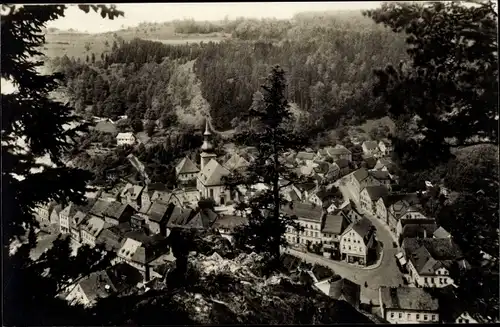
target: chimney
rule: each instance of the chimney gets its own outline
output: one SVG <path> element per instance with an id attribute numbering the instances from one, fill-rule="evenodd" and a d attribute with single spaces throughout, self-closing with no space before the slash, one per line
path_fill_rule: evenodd
<path id="1" fill-rule="evenodd" d="M 427 232 L 425 228 L 423 228 L 424 239 L 427 238 Z"/>

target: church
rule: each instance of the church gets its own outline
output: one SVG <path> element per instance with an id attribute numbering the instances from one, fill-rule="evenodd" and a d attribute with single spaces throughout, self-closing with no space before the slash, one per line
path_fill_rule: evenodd
<path id="1" fill-rule="evenodd" d="M 204 140 L 201 149 L 202 151 L 200 155 L 200 170 L 197 176 L 196 186 L 201 198 L 210 198 L 214 200 L 217 205 L 226 205 L 230 201 L 234 201 L 231 192 L 223 186 L 222 178 L 230 174 L 230 171 L 219 163 L 216 159 L 216 155 L 213 150 L 214 150 L 211 140 L 211 135 L 208 118 L 205 125 Z"/>

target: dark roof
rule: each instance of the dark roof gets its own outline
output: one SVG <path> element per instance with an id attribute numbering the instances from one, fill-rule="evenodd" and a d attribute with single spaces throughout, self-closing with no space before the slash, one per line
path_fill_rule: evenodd
<path id="1" fill-rule="evenodd" d="M 428 237 L 432 237 L 433 233 L 436 231 L 437 227 L 436 223 L 431 223 L 433 224 L 407 224 L 404 226 L 401 234 L 403 238 L 416 238 L 418 237 L 423 238 Z"/>
<path id="2" fill-rule="evenodd" d="M 115 202 L 111 202 L 104 212 L 104 215 L 111 218 L 118 219 L 121 217 L 129 205 L 120 203 L 121 202 L 116 201 Z"/>
<path id="3" fill-rule="evenodd" d="M 95 203 L 90 210 L 90 213 L 96 216 L 101 217 L 102 217 L 104 213 L 110 204 L 110 202 L 100 199 L 98 199 Z"/>
<path id="4" fill-rule="evenodd" d="M 346 148 L 342 146 L 343 147 L 330 147 L 326 149 L 327 153 L 331 156 L 338 155 L 347 154 L 351 154 L 351 151 Z"/>
<path id="5" fill-rule="evenodd" d="M 208 229 L 208 228 L 212 227 L 218 216 L 218 214 L 214 211 L 210 209 L 204 209 L 198 208 L 192 219 L 190 219 L 188 223 L 185 226 L 189 228 L 204 229 Z"/>
<path id="6" fill-rule="evenodd" d="M 298 183 L 294 185 L 296 186 L 295 187 L 301 191 L 309 191 L 315 188 L 316 186 L 316 184 L 314 183 Z"/>
<path id="7" fill-rule="evenodd" d="M 353 172 L 353 175 L 355 179 L 359 182 L 360 182 L 366 179 L 369 175 L 368 170 L 365 168 L 361 168 Z"/>
<path id="8" fill-rule="evenodd" d="M 347 302 L 352 305 L 355 306 L 359 305 L 360 301 L 360 296 L 361 290 L 360 285 L 356 284 L 349 280 L 341 277 L 337 275 L 333 277 L 330 281 L 330 288 L 328 294 L 331 297 L 338 300 L 343 296 L 346 301 Z"/>
<path id="9" fill-rule="evenodd" d="M 333 276 L 334 276 L 334 272 L 329 268 L 325 266 L 317 264 L 314 264 L 314 265 L 311 270 L 312 273 L 318 281 L 324 280 Z"/>
<path id="10" fill-rule="evenodd" d="M 448 238 L 452 235 L 442 227 L 440 227 L 436 229 L 433 234 L 434 237 L 439 239 L 440 238 Z"/>
<path id="11" fill-rule="evenodd" d="M 174 207 L 174 205 L 170 205 L 167 203 L 157 200 L 155 200 L 151 205 L 148 211 L 147 212 L 149 219 L 155 222 L 159 223 L 163 221 L 164 220 L 168 219 L 169 214 L 171 213 Z"/>
<path id="12" fill-rule="evenodd" d="M 287 192 L 287 193 L 290 197 L 291 201 L 300 201 L 300 198 L 297 193 L 294 189 L 292 189 Z"/>
<path id="13" fill-rule="evenodd" d="M 248 223 L 248 218 L 239 216 L 229 215 L 221 215 L 215 222 L 213 225 L 214 228 L 223 228 L 231 230 L 234 230 L 236 227 L 244 225 Z"/>
<path id="14" fill-rule="evenodd" d="M 112 266 L 106 270 L 107 275 L 113 284 L 118 293 L 122 292 L 130 288 L 135 286 L 139 283 L 143 281 L 143 277 L 141 273 L 137 269 L 130 265 L 124 262 L 122 262 Z"/>
<path id="15" fill-rule="evenodd" d="M 147 185 L 144 190 L 144 191 L 147 191 L 148 196 L 152 196 L 155 191 L 163 191 L 167 190 L 167 188 L 165 184 L 161 183 L 154 183 Z"/>
<path id="16" fill-rule="evenodd" d="M 462 253 L 458 246 L 450 239 L 420 238 L 406 238 L 403 242 L 403 248 L 405 252 L 405 256 L 410 260 L 419 274 L 428 275 L 433 275 L 438 268 L 445 267 L 448 269 L 452 263 L 462 258 Z"/>
<path id="17" fill-rule="evenodd" d="M 88 216 L 87 214 L 81 211 L 77 211 L 71 220 L 71 227 L 78 227 Z"/>
<path id="18" fill-rule="evenodd" d="M 175 169 L 177 174 L 182 174 L 197 173 L 200 171 L 198 167 L 187 157 L 184 157 L 178 164 Z"/>
<path id="19" fill-rule="evenodd" d="M 293 209 L 288 205 L 282 206 L 282 211 L 286 214 L 292 216 L 294 215 L 301 219 L 311 220 L 316 222 L 320 222 L 323 215 L 323 211 L 321 207 L 306 203 L 293 203 Z"/>
<path id="20" fill-rule="evenodd" d="M 367 236 L 372 229 L 373 225 L 369 219 L 365 217 L 364 217 L 352 225 L 353 230 L 357 232 L 360 236 L 364 238 L 366 236 Z"/>
<path id="21" fill-rule="evenodd" d="M 178 227 L 186 225 L 187 223 L 194 214 L 194 210 L 192 209 L 186 209 L 175 206 L 174 208 L 167 224 L 167 227 L 171 228 L 172 227 Z"/>
<path id="22" fill-rule="evenodd" d="M 377 159 L 374 157 L 370 155 L 368 156 L 364 156 L 363 154 L 363 159 L 366 164 L 367 168 L 370 169 L 374 168 L 377 162 Z"/>
<path id="23" fill-rule="evenodd" d="M 93 301 L 99 298 L 103 298 L 107 297 L 112 294 L 117 292 L 111 280 L 105 271 L 92 272 L 88 277 L 81 280 L 79 284 L 89 301 Z M 106 289 L 106 285 L 108 285 L 109 289 Z"/>
<path id="24" fill-rule="evenodd" d="M 340 160 L 336 160 L 335 162 L 340 169 L 349 167 L 349 161 L 346 159 L 338 159 Z"/>
<path id="25" fill-rule="evenodd" d="M 380 287 L 380 293 L 382 302 L 381 305 L 385 305 L 385 308 L 390 309 L 413 310 L 434 312 L 439 310 L 439 306 L 438 299 L 430 294 L 423 288 L 407 287 L 384 287 Z"/>
<path id="26" fill-rule="evenodd" d="M 376 186 L 369 186 L 365 187 L 366 190 L 369 196 L 372 201 L 376 201 L 380 198 L 388 195 L 389 193 L 389 191 L 386 186 L 382 185 L 378 185 Z"/>
<path id="27" fill-rule="evenodd" d="M 108 228 L 101 231 L 96 240 L 96 243 L 100 244 L 104 244 L 105 247 L 107 251 L 113 251 L 115 252 L 119 250 L 121 246 L 121 243 L 122 239 L 121 235 Z"/>
<path id="28" fill-rule="evenodd" d="M 329 233 L 334 234 L 341 235 L 343 231 L 344 231 L 348 224 L 346 220 L 343 215 L 338 214 L 334 214 L 336 215 L 326 215 L 324 222 L 324 227 L 323 225 L 321 229 L 323 233 Z"/>
<path id="29" fill-rule="evenodd" d="M 291 272 L 298 268 L 301 262 L 302 261 L 298 258 L 292 255 L 284 253 L 285 254 L 282 254 L 281 258 L 284 268 L 285 268 L 289 271 L 287 272 Z"/>
<path id="30" fill-rule="evenodd" d="M 388 171 L 380 170 L 372 170 L 369 172 L 372 177 L 378 180 L 389 180 L 390 178 L 389 172 Z M 375 165 L 376 164 L 372 165 L 375 166 Z"/>

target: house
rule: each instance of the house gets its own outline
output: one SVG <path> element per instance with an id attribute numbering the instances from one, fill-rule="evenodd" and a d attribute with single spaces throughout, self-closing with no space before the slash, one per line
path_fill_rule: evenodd
<path id="1" fill-rule="evenodd" d="M 285 199 L 286 200 L 290 202 L 300 202 L 301 200 L 296 188 L 291 187 L 289 188 L 282 188 L 282 194 Z"/>
<path id="2" fill-rule="evenodd" d="M 90 245 L 93 248 L 96 244 L 97 239 L 100 233 L 106 228 L 112 226 L 106 223 L 101 217 L 91 216 L 86 222 L 82 223 L 80 228 L 81 230 L 81 243 Z"/>
<path id="3" fill-rule="evenodd" d="M 450 276 L 450 269 L 454 264 L 463 265 L 467 270 L 468 262 L 461 260 L 463 255 L 460 249 L 451 239 L 417 238 L 407 238 L 403 240 L 402 247 L 405 256 L 410 277 L 410 283 L 419 286 L 437 288 L 447 286 L 453 284 L 453 280 Z"/>
<path id="4" fill-rule="evenodd" d="M 294 227 L 289 227 L 285 235 L 289 243 L 301 244 L 305 245 L 309 242 L 312 244 L 317 244 L 321 243 L 321 226 L 322 220 L 325 214 L 322 209 L 322 208 L 313 204 L 301 203 L 294 203 L 291 207 L 288 205 L 283 206 L 281 212 L 291 217 L 296 217 L 300 226 L 304 227 L 304 230 L 300 232 L 296 231 Z"/>
<path id="5" fill-rule="evenodd" d="M 416 224 L 411 222 L 411 220 L 404 220 L 410 222 L 406 224 L 402 227 L 402 231 L 397 234 L 398 242 L 400 246 L 403 240 L 407 238 L 427 238 L 435 232 L 437 228 L 436 222 L 428 223 L 420 223 Z"/>
<path id="6" fill-rule="evenodd" d="M 233 243 L 233 232 L 239 227 L 248 224 L 248 218 L 239 216 L 231 215 L 220 215 L 218 219 L 217 218 L 212 227 L 217 231 L 224 237 Z"/>
<path id="7" fill-rule="evenodd" d="M 345 159 L 340 159 L 334 162 L 339 168 L 339 177 L 342 177 L 350 173 L 351 170 L 350 165 L 350 161 L 349 161 Z"/>
<path id="8" fill-rule="evenodd" d="M 437 239 L 447 239 L 451 238 L 451 234 L 442 227 L 440 227 L 436 229 L 433 234 L 433 237 Z"/>
<path id="9" fill-rule="evenodd" d="M 70 203 L 59 213 L 60 221 L 60 230 L 62 234 L 66 234 L 70 233 L 70 217 L 73 217 L 77 211 L 77 208 L 75 204 L 71 203 Z"/>
<path id="10" fill-rule="evenodd" d="M 332 298 L 339 301 L 343 300 L 353 306 L 355 308 L 359 310 L 361 289 L 360 285 L 353 283 L 353 282 L 338 275 L 331 276 L 332 277 L 320 282 L 315 285 L 317 287 L 327 295 Z"/>
<path id="11" fill-rule="evenodd" d="M 121 203 L 116 201 L 109 204 L 103 214 L 104 220 L 108 223 L 112 225 L 117 225 L 124 222 L 130 221 L 130 217 L 136 212 L 130 205 Z"/>
<path id="12" fill-rule="evenodd" d="M 117 144 L 118 146 L 127 145 L 133 145 L 136 143 L 136 139 L 133 133 L 129 132 L 125 133 L 118 133 L 116 137 Z"/>
<path id="13" fill-rule="evenodd" d="M 315 167 L 312 163 L 308 163 L 304 165 L 301 165 L 298 169 L 298 175 L 301 176 L 313 176 L 315 173 Z"/>
<path id="14" fill-rule="evenodd" d="M 322 187 L 316 187 L 313 191 L 308 194 L 309 196 L 307 200 L 311 203 L 316 205 L 320 207 L 326 207 L 327 208 L 326 204 L 331 204 L 329 200 L 333 198 L 333 193 L 329 191 Z"/>
<path id="15" fill-rule="evenodd" d="M 433 234 L 437 228 L 436 222 L 434 218 L 429 218 L 423 217 L 425 218 L 405 218 L 398 220 L 396 227 L 396 236 L 399 238 L 404 232 L 405 226 L 410 225 L 414 225 L 406 233 L 412 233 L 412 231 L 417 232 L 418 228 L 414 226 L 423 225 L 433 225 L 431 226 L 427 226 L 425 230 L 425 238 L 431 238 Z M 422 229 L 420 232 L 416 233 L 419 235 L 424 232 Z"/>
<path id="16" fill-rule="evenodd" d="M 186 156 L 179 162 L 175 168 L 177 180 L 181 182 L 187 182 L 192 180 L 196 180 L 197 175 L 200 171 L 198 167 L 193 163 L 193 161 Z"/>
<path id="17" fill-rule="evenodd" d="M 379 288 L 379 299 L 382 317 L 392 324 L 405 323 L 439 323 L 439 304 L 438 299 L 429 294 L 425 289 L 409 287 L 387 287 L 383 286 Z"/>
<path id="18" fill-rule="evenodd" d="M 375 167 L 377 160 L 378 159 L 371 154 L 363 154 L 362 157 L 363 161 L 362 166 L 368 169 L 372 169 Z"/>
<path id="19" fill-rule="evenodd" d="M 380 152 L 378 148 L 378 144 L 377 141 L 364 141 L 362 144 L 363 153 L 366 155 L 370 155 L 377 156 L 381 153 Z"/>
<path id="20" fill-rule="evenodd" d="M 458 324 L 476 324 L 483 321 L 480 317 L 474 316 L 470 314 L 462 301 L 458 299 L 454 291 L 455 287 L 450 285 L 439 289 L 438 296 L 440 307 L 440 319 L 443 323 Z"/>
<path id="21" fill-rule="evenodd" d="M 302 201 L 304 201 L 309 198 L 310 194 L 315 191 L 317 186 L 316 183 L 310 182 L 312 183 L 299 183 L 292 185 L 292 187 L 299 196 L 300 197 Z"/>
<path id="22" fill-rule="evenodd" d="M 390 159 L 386 158 L 379 158 L 374 168 L 372 169 L 376 170 L 380 170 L 390 172 L 388 173 L 392 175 L 396 174 L 396 166 Z"/>
<path id="23" fill-rule="evenodd" d="M 325 148 L 326 154 L 330 157 L 335 161 L 339 160 L 343 160 L 352 161 L 352 152 L 342 145 L 338 144 L 334 146 L 336 147 L 327 147 Z"/>
<path id="24" fill-rule="evenodd" d="M 353 223 L 361 220 L 364 216 L 358 211 L 356 207 L 352 201 L 348 201 L 350 202 L 345 202 L 342 206 L 335 210 L 333 213 L 337 213 L 337 212 L 345 217 L 349 223 Z"/>
<path id="25" fill-rule="evenodd" d="M 50 222 L 53 227 L 58 231 L 60 231 L 60 213 L 62 210 L 63 209 L 61 205 L 59 204 L 58 204 L 54 206 L 50 213 Z"/>
<path id="26" fill-rule="evenodd" d="M 153 271 L 151 263 L 156 259 L 169 251 L 167 241 L 163 236 L 159 235 L 148 236 L 141 232 L 137 231 L 132 231 L 127 233 L 117 254 L 117 256 L 114 262 L 126 262 L 140 271 L 146 281 L 151 280 L 151 274 Z"/>
<path id="27" fill-rule="evenodd" d="M 134 185 L 130 183 L 127 183 L 120 193 L 119 197 L 122 204 L 128 204 L 136 210 L 140 210 L 142 197 L 141 196 L 144 189 L 144 187 L 140 185 Z"/>
<path id="28" fill-rule="evenodd" d="M 174 191 L 169 201 L 169 203 L 176 205 L 188 206 L 192 206 L 197 203 L 201 200 L 199 191 L 194 187 L 185 187 L 185 188 L 178 190 L 174 190 Z M 229 201 L 226 203 L 229 204 Z M 174 200 L 177 199 L 178 201 Z"/>
<path id="29" fill-rule="evenodd" d="M 384 185 L 376 185 L 374 186 L 370 186 L 364 187 L 360 193 L 360 204 L 361 208 L 373 215 L 376 211 L 376 204 L 379 199 L 385 196 L 388 196 L 389 192 L 388 188 Z"/>
<path id="30" fill-rule="evenodd" d="M 156 200 L 152 204 L 146 214 L 148 218 L 146 223 L 150 231 L 154 234 L 159 234 L 166 237 L 167 235 L 167 223 L 170 216 L 175 206 L 174 204 L 170 204 Z M 142 223 L 138 223 L 135 219 L 133 226 L 139 228 Z"/>
<path id="31" fill-rule="evenodd" d="M 295 157 L 296 162 L 300 165 L 307 165 L 311 166 L 315 158 L 315 154 L 314 153 L 306 152 L 301 151 L 300 153 L 299 151 Z"/>
<path id="32" fill-rule="evenodd" d="M 106 251 L 114 252 L 116 253 L 120 249 L 123 238 L 121 232 L 116 230 L 116 226 L 111 226 L 108 228 L 102 229 L 100 233 L 95 234 L 99 234 L 93 243 L 97 244 L 101 244 L 105 246 Z M 90 239 L 89 235 L 84 236 L 84 233 L 82 229 L 82 239 Z M 91 241 L 88 243 L 92 243 L 92 239 Z"/>
<path id="33" fill-rule="evenodd" d="M 35 210 L 36 214 L 40 220 L 40 221 L 45 222 L 50 222 L 50 214 L 52 210 L 57 204 L 56 202 L 52 201 L 53 202 L 46 203 L 36 206 Z"/>
<path id="34" fill-rule="evenodd" d="M 146 185 L 143 190 L 141 196 L 141 208 L 139 211 L 143 213 L 146 213 L 150 206 L 152 202 L 152 196 L 154 195 L 155 191 L 166 191 L 166 185 L 161 183 L 153 183 Z"/>
<path id="35" fill-rule="evenodd" d="M 105 298 L 111 295 L 120 295 L 134 288 L 138 284 L 143 281 L 142 275 L 133 267 L 125 263 L 121 263 L 111 267 L 106 270 L 91 273 L 89 276 L 85 277 L 76 284 L 71 287 L 71 290 L 66 297 L 66 299 L 71 305 L 78 304 L 84 305 L 86 307 L 91 307 L 101 298 Z"/>
<path id="36" fill-rule="evenodd" d="M 365 168 L 361 168 L 347 175 L 347 186 L 351 192 L 350 192 L 352 197 L 355 202 L 360 202 L 360 193 L 363 188 L 370 186 L 380 185 L 380 182 L 373 177 L 373 176 L 369 174 L 368 170 Z"/>
<path id="37" fill-rule="evenodd" d="M 224 167 L 228 169 L 230 171 L 238 170 L 242 170 L 248 167 L 250 164 L 245 158 L 236 153 L 235 153 L 225 162 Z"/>
<path id="38" fill-rule="evenodd" d="M 342 260 L 345 260 L 350 263 L 356 262 L 362 265 L 367 265 L 371 258 L 371 250 L 373 250 L 376 244 L 375 237 L 375 229 L 370 220 L 366 218 L 362 218 L 362 219 L 348 226 L 341 236 L 340 243 L 340 252 Z"/>
<path id="39" fill-rule="evenodd" d="M 339 178 L 340 174 L 340 168 L 335 162 L 333 163 L 328 163 L 328 169 L 326 173 L 324 174 L 324 178 L 329 181 L 333 182 L 337 180 Z"/>
<path id="40" fill-rule="evenodd" d="M 378 148 L 383 156 L 386 156 L 391 154 L 393 150 L 392 142 L 388 139 L 383 139 L 378 142 Z"/>
<path id="41" fill-rule="evenodd" d="M 71 238 L 76 244 L 80 244 L 81 240 L 81 232 L 80 228 L 82 223 L 84 223 L 88 216 L 87 214 L 81 211 L 77 211 L 70 219 L 70 226 Z"/>
<path id="42" fill-rule="evenodd" d="M 340 256 L 339 247 L 340 242 L 340 238 L 342 234 L 349 225 L 349 222 L 342 214 L 338 213 L 336 214 L 327 214 L 322 221 L 321 228 L 321 240 L 323 244 L 323 255 L 326 257 L 334 257 Z"/>
<path id="43" fill-rule="evenodd" d="M 384 185 L 390 192 L 392 188 L 391 186 L 392 182 L 391 176 L 388 171 L 378 170 L 370 170 L 369 173 L 370 175 L 382 185 Z"/>
<path id="44" fill-rule="evenodd" d="M 197 208 L 197 209 L 189 220 L 184 226 L 189 229 L 206 230 L 212 227 L 215 222 L 218 218 L 218 214 L 213 210 L 209 208 Z"/>
<path id="45" fill-rule="evenodd" d="M 169 219 L 167 223 L 167 236 L 168 236 L 173 228 L 186 228 L 185 226 L 194 215 L 195 214 L 195 210 L 188 208 L 187 209 L 176 206 L 173 209 Z"/>
<path id="46" fill-rule="evenodd" d="M 226 189 L 224 185 L 223 177 L 230 175 L 230 171 L 225 168 L 213 159 L 207 163 L 199 174 L 197 184 L 197 188 L 203 198 L 210 198 L 214 200 L 217 205 L 224 205 L 228 201 L 233 201 L 233 196 L 229 189 Z"/>
<path id="47" fill-rule="evenodd" d="M 393 232 L 396 230 L 397 222 L 402 219 L 422 219 L 426 218 L 421 211 L 420 201 L 417 194 L 411 193 L 406 194 L 402 194 L 397 197 L 392 197 L 393 201 L 390 205 L 387 210 L 387 223 Z"/>
<path id="48" fill-rule="evenodd" d="M 104 214 L 111 202 L 102 199 L 98 199 L 91 208 L 89 212 L 89 214 L 90 214 L 97 217 L 104 218 Z"/>
<path id="49" fill-rule="evenodd" d="M 316 160 L 313 162 L 314 166 L 313 169 L 315 174 L 319 175 L 319 176 L 323 177 L 329 172 L 330 168 L 332 165 L 327 162 L 318 160 Z"/>

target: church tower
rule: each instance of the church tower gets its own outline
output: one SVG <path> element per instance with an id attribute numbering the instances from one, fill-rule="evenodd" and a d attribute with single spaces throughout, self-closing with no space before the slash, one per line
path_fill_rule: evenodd
<path id="1" fill-rule="evenodd" d="M 204 141 L 201 148 L 202 151 L 200 155 L 201 159 L 200 167 L 200 171 L 203 171 L 205 165 L 209 163 L 211 159 L 215 159 L 216 157 L 215 153 L 213 151 L 213 146 L 210 142 L 210 139 L 211 133 L 209 129 L 209 123 L 208 118 L 207 116 L 205 127 L 204 137 Z"/>

